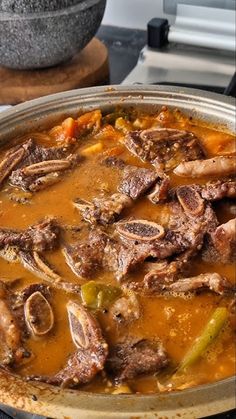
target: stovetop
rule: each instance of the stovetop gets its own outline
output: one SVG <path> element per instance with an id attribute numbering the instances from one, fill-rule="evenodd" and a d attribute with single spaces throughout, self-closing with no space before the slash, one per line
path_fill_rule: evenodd
<path id="1" fill-rule="evenodd" d="M 110 84 L 120 84 L 120 83 L 128 80 L 129 83 L 142 84 L 142 80 L 132 76 L 132 71 L 136 65 L 138 60 L 140 57 L 140 51 L 145 47 L 147 35 L 146 31 L 108 26 L 101 26 L 97 34 L 98 38 L 103 41 L 108 48 L 109 52 L 110 66 Z M 45 419 L 42 416 L 27 414 L 5 406 L 0 406 L 0 419 Z M 178 84 L 181 86 L 192 87 L 214 91 L 222 94 L 230 78 L 230 74 L 229 77 L 225 79 L 224 85 L 210 85 L 202 84 L 199 79 L 196 84 L 184 83 Z M 207 417 L 209 419 L 236 419 L 236 409 L 229 412 Z M 150 80 L 151 84 L 176 84 L 158 79 L 152 78 Z M 4 109 L 0 105 L 0 111 Z"/>

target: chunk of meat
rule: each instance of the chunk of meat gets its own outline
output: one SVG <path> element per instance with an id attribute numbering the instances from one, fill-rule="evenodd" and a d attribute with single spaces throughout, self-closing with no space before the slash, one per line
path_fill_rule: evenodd
<path id="1" fill-rule="evenodd" d="M 132 201 L 129 197 L 124 194 L 120 193 L 115 193 L 109 197 L 96 198 L 95 197 L 91 203 L 80 199 L 78 199 L 74 202 L 74 206 L 79 209 L 83 218 L 90 223 L 93 224 L 99 223 L 104 225 L 112 223 L 116 221 L 123 210 L 131 205 Z"/>
<path id="2" fill-rule="evenodd" d="M 171 170 L 184 161 L 199 159 L 204 157 L 204 152 L 198 139 L 194 134 L 190 132 L 167 128 L 157 128 L 141 131 L 133 131 L 127 134 L 124 142 L 128 149 L 142 160 L 151 162 L 156 167 L 162 170 Z"/>
<path id="3" fill-rule="evenodd" d="M 30 139 L 21 145 L 26 151 L 24 157 L 17 166 L 17 169 L 33 165 L 33 164 L 50 160 L 60 160 L 65 158 L 70 155 L 71 151 L 73 149 L 71 145 L 67 146 L 53 147 L 44 147 L 35 143 L 32 139 Z"/>
<path id="4" fill-rule="evenodd" d="M 64 250 L 67 262 L 76 275 L 85 278 L 89 278 L 99 269 L 107 269 L 115 273 L 117 280 L 121 281 L 131 272 L 141 266 L 143 262 L 150 258 L 157 260 L 163 260 L 188 251 L 193 255 L 201 249 L 206 232 L 214 230 L 218 224 L 215 214 L 210 206 L 206 206 L 203 214 L 196 217 L 190 216 L 184 212 L 182 206 L 177 202 L 170 202 L 170 219 L 168 227 L 166 230 L 160 225 L 151 221 L 143 220 L 131 220 L 116 224 L 116 233 L 118 237 L 112 238 L 103 233 L 98 240 L 90 237 L 86 242 L 80 243 L 70 246 L 66 246 Z"/>
<path id="5" fill-rule="evenodd" d="M 25 230 L 20 231 L 4 228 L 0 228 L 0 248 L 7 246 L 16 246 L 24 250 L 24 251 L 33 250 L 41 252 L 41 251 L 50 250 L 57 248 L 59 244 L 60 234 L 60 229 L 55 219 L 51 218 L 48 218 L 39 223 L 29 227 Z"/>
<path id="6" fill-rule="evenodd" d="M 208 236 L 204 251 L 203 252 L 203 259 L 207 261 L 213 261 L 211 262 L 219 261 L 222 263 L 234 263 L 236 256 L 236 219 L 231 219 L 226 223 L 219 226 Z"/>
<path id="7" fill-rule="evenodd" d="M 213 201 L 218 200 L 225 198 L 236 198 L 236 181 L 234 180 L 228 179 L 230 180 L 218 180 L 210 182 L 203 186 L 201 190 L 201 196 L 205 199 L 209 201 Z"/>
<path id="8" fill-rule="evenodd" d="M 97 253 L 97 249 L 93 249 L 87 242 L 73 245 L 65 245 L 63 248 L 63 253 L 65 257 L 67 263 L 76 276 L 86 279 L 91 277 L 95 274 L 97 270 L 101 268 L 101 258 L 99 253 Z"/>
<path id="9" fill-rule="evenodd" d="M 64 245 L 63 251 L 66 261 L 68 265 L 76 275 L 82 278 L 86 279 L 92 277 L 98 270 L 102 268 L 105 248 L 109 239 L 106 234 L 97 229 L 98 230 L 92 230 L 87 241 L 82 242 L 72 245 Z"/>
<path id="10" fill-rule="evenodd" d="M 108 346 L 102 335 L 102 331 L 95 317 L 80 304 L 70 301 L 67 305 L 68 316 L 72 338 L 76 346 L 76 352 L 69 356 L 65 367 L 55 375 L 50 377 L 40 376 L 28 377 L 32 380 L 36 380 L 59 386 L 72 388 L 73 387 L 90 382 L 99 372 L 103 370 L 108 353 Z"/>
<path id="11" fill-rule="evenodd" d="M 115 273 L 117 280 L 120 281 L 124 279 L 128 274 L 139 267 L 150 255 L 151 250 L 149 245 L 139 244 L 137 245 L 133 244 L 125 245 L 125 244 L 118 247 L 116 256 L 117 258 L 117 263 Z"/>
<path id="12" fill-rule="evenodd" d="M 196 249 L 190 249 L 177 256 L 175 259 L 170 262 L 168 260 L 156 263 L 150 263 L 150 271 L 145 275 L 143 280 L 141 284 L 139 283 L 135 284 L 131 283 L 130 286 L 135 289 L 142 288 L 152 291 L 155 291 L 156 288 L 159 289 L 159 284 L 164 282 L 171 283 L 177 280 L 182 274 L 187 272 L 189 268 L 189 264 L 191 260 L 196 253 Z"/>
<path id="13" fill-rule="evenodd" d="M 120 192 L 124 193 L 134 200 L 145 194 L 150 188 L 154 185 L 158 178 L 158 173 L 150 169 L 143 168 L 139 168 L 134 166 L 125 166 L 123 178 L 118 188 Z"/>
<path id="14" fill-rule="evenodd" d="M 154 187 L 153 188 L 147 196 L 150 201 L 155 204 L 166 200 L 168 196 L 168 193 L 170 185 L 170 179 L 168 175 L 162 174 L 163 175 L 159 175 Z"/>
<path id="15" fill-rule="evenodd" d="M 181 279 L 171 284 L 159 283 L 159 292 L 167 292 L 173 295 L 178 295 L 178 293 L 195 292 L 205 291 L 208 290 L 216 293 L 221 295 L 235 292 L 235 289 L 231 283 L 231 282 L 217 273 L 205 273 L 194 277 L 186 278 Z"/>
<path id="16" fill-rule="evenodd" d="M 169 361 L 165 350 L 160 342 L 151 341 L 144 339 L 125 343 L 119 343 L 110 349 L 108 358 L 106 364 L 106 369 L 110 375 L 114 378 L 116 382 L 120 382 L 130 380 L 141 375 L 158 373 L 164 368 L 168 366 Z"/>
<path id="17" fill-rule="evenodd" d="M 235 175 L 236 169 L 236 156 L 217 156 L 210 159 L 202 160 L 187 161 L 179 164 L 175 169 L 174 173 L 179 176 L 197 178 L 205 176 L 222 176 Z"/>

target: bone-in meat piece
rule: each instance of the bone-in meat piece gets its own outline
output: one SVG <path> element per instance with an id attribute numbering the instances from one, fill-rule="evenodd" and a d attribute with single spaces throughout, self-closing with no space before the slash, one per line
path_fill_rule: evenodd
<path id="1" fill-rule="evenodd" d="M 105 261 L 105 249 L 110 239 L 107 235 L 98 229 L 95 229 L 90 232 L 88 240 L 70 245 L 65 244 L 63 248 L 63 253 L 65 257 L 66 261 L 68 265 L 74 273 L 76 275 L 81 278 L 87 279 L 93 276 L 100 269 L 104 267 Z"/>
<path id="2" fill-rule="evenodd" d="M 4 248 L 6 246 L 15 246 L 25 251 L 32 250 L 41 252 L 42 251 L 55 249 L 59 244 L 60 229 L 55 219 L 49 218 L 39 223 L 29 227 L 25 230 L 18 231 L 5 228 L 0 228 L 0 248 Z"/>
<path id="3" fill-rule="evenodd" d="M 112 223 L 116 221 L 123 210 L 128 207 L 132 204 L 132 200 L 127 195 L 120 193 L 115 193 L 109 197 L 96 198 L 95 197 L 91 203 L 80 199 L 78 199 L 74 202 L 74 206 L 80 211 L 83 218 L 90 223 L 93 224 L 99 223 L 104 225 Z"/>
<path id="4" fill-rule="evenodd" d="M 219 200 L 225 198 L 236 198 L 236 181 L 232 179 L 233 180 L 229 179 L 230 180 L 220 180 L 209 182 L 201 188 L 201 196 L 205 199 L 211 201 Z"/>
<path id="5" fill-rule="evenodd" d="M 135 235 L 129 233 L 120 235 L 122 245 L 118 248 L 117 265 L 117 272 L 116 276 L 120 280 L 125 278 L 126 274 L 139 267 L 146 259 L 150 258 L 158 260 L 163 260 L 167 258 L 175 256 L 183 252 L 188 251 L 194 254 L 200 250 L 203 244 L 204 237 L 207 232 L 214 231 L 218 224 L 215 214 L 210 206 L 206 206 L 203 214 L 195 217 L 189 217 L 184 211 L 178 202 L 172 202 L 170 205 L 170 217 L 169 224 L 165 231 L 165 234 L 160 234 L 159 238 L 153 239 L 147 235 L 145 240 L 141 240 Z"/>
<path id="6" fill-rule="evenodd" d="M 80 286 L 66 281 L 61 278 L 57 273 L 53 271 L 46 261 L 42 259 L 42 257 L 36 252 L 31 253 L 27 252 L 19 251 L 19 260 L 22 264 L 24 268 L 28 270 L 38 277 L 50 283 L 52 287 L 63 290 L 68 293 L 80 294 Z"/>
<path id="7" fill-rule="evenodd" d="M 60 385 L 64 388 L 67 387 L 71 388 L 83 384 L 90 382 L 99 372 L 103 370 L 108 353 L 108 346 L 102 335 L 102 331 L 99 324 L 94 316 L 80 304 L 70 301 L 67 305 L 68 316 L 71 334 L 76 350 L 68 359 L 65 367 L 54 376 L 49 377 L 35 376 L 28 379 L 42 381 L 51 384 Z"/>
<path id="8" fill-rule="evenodd" d="M 200 195 L 195 189 L 195 188 L 188 185 L 184 186 L 181 186 L 177 188 L 177 190 L 176 194 L 178 199 L 180 203 L 187 215 L 192 216 L 199 216 L 203 214 L 204 210 L 204 202 Z"/>
<path id="9" fill-rule="evenodd" d="M 215 231 L 211 235 L 212 244 L 218 253 L 220 259 L 222 263 L 231 263 L 235 262 L 236 254 L 236 219 L 232 219 L 228 221 L 228 222 L 217 227 Z"/>
<path id="10" fill-rule="evenodd" d="M 7 153 L 7 154 L 0 164 L 0 184 L 9 176 L 11 172 L 23 158 L 25 154 L 25 151 L 23 147 L 19 147 L 17 146 L 11 151 L 13 152 Z"/>
<path id="11" fill-rule="evenodd" d="M 62 172 L 68 169 L 72 166 L 72 160 L 66 159 L 62 160 L 48 160 L 30 165 L 14 171 L 11 175 L 9 179 L 12 186 L 16 186 L 26 191 L 35 192 L 53 184 L 60 180 Z"/>
<path id="12" fill-rule="evenodd" d="M 145 194 L 146 190 L 147 191 L 154 185 L 158 178 L 158 173 L 153 170 L 148 169 L 144 168 L 140 168 L 131 166 L 125 166 L 123 178 L 119 186 L 119 191 L 127 195 L 134 200 Z"/>
<path id="13" fill-rule="evenodd" d="M 190 132 L 167 128 L 156 128 L 142 131 L 133 131 L 128 133 L 125 138 L 125 144 L 130 151 L 144 161 L 148 161 L 155 165 L 160 170 L 171 170 L 177 166 L 183 161 L 199 159 L 204 158 L 204 153 L 201 145 L 198 139 L 194 134 Z"/>
<path id="14" fill-rule="evenodd" d="M 181 163 L 175 168 L 174 173 L 179 176 L 197 178 L 207 176 L 222 176 L 235 175 L 236 171 L 236 156 L 217 156 L 210 159 L 189 161 Z"/>
<path id="15" fill-rule="evenodd" d="M 193 257 L 197 251 L 196 249 L 189 249 L 176 257 L 175 259 L 170 262 L 167 260 L 160 262 L 154 263 L 150 263 L 149 266 L 150 270 L 145 276 L 142 283 L 133 284 L 133 288 L 145 288 L 148 290 L 155 292 L 156 286 L 159 290 L 159 283 L 162 283 L 164 281 L 167 283 L 171 283 L 177 280 L 184 273 L 189 269 L 190 262 Z M 132 289 L 132 282 L 131 287 Z"/>
<path id="16" fill-rule="evenodd" d="M 72 147 L 52 147 L 48 148 L 37 145 L 31 138 L 23 143 L 13 147 L 6 153 L 0 165 L 0 185 L 12 172 L 12 184 L 17 177 L 15 171 L 19 174 L 18 170 L 23 168 L 29 166 L 42 162 L 49 160 L 60 160 L 68 157 Z"/>
<path id="17" fill-rule="evenodd" d="M 135 219 L 136 220 L 132 220 L 125 222 L 121 222 L 117 224 L 116 230 L 118 234 L 128 239 L 141 241 L 142 242 L 150 241 L 162 238 L 165 234 L 164 228 L 160 225 L 156 223 L 151 221 Z"/>
<path id="18" fill-rule="evenodd" d="M 147 197 L 152 203 L 156 204 L 158 203 L 166 200 L 168 196 L 168 193 L 170 185 L 170 180 L 169 176 L 168 176 L 163 173 L 164 174 L 159 175 L 159 176 L 156 183 L 153 188 L 147 196 Z"/>
<path id="19" fill-rule="evenodd" d="M 159 283 L 159 293 L 170 293 L 174 295 L 176 293 L 197 292 L 204 291 L 208 290 L 218 294 L 222 295 L 235 292 L 235 287 L 228 280 L 217 273 L 205 273 L 194 277 L 186 278 L 181 279 L 171 284 L 165 283 L 165 281 Z M 157 288 L 155 292 L 158 292 Z"/>

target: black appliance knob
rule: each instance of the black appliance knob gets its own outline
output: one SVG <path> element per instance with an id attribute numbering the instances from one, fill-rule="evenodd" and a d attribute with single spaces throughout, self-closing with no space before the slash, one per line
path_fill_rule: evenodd
<path id="1" fill-rule="evenodd" d="M 152 48 L 160 49 L 165 46 L 168 42 L 168 41 L 169 24 L 167 19 L 159 18 L 154 18 L 149 21 L 147 26 L 148 38 L 148 46 Z"/>

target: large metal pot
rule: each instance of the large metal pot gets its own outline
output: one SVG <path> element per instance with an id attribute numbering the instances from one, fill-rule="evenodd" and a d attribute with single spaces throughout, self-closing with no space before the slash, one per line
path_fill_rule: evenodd
<path id="1" fill-rule="evenodd" d="M 40 383 L 28 383 L 19 378 L 0 370 L 0 403 L 31 412 L 55 418 L 87 419 L 96 418 L 157 418 L 197 418 L 227 411 L 235 407 L 235 381 L 234 377 L 211 384 L 200 386 L 180 392 L 161 395 L 118 395 L 94 394 L 73 390 L 65 390 Z M 84 111 L 100 107 L 104 111 L 118 105 L 125 107 L 135 106 L 146 111 L 152 111 L 163 105 L 171 107 L 177 107 L 186 113 L 214 124 L 223 126 L 223 129 L 233 131 L 235 127 L 235 102 L 232 98 L 203 91 L 172 87 L 162 87 L 144 86 L 138 87 L 117 86 L 82 89 L 53 95 L 34 100 L 14 107 L 0 114 L 0 144 L 7 141 L 15 136 L 37 128 L 41 129 L 67 115 L 77 114 L 80 109 Z"/>

